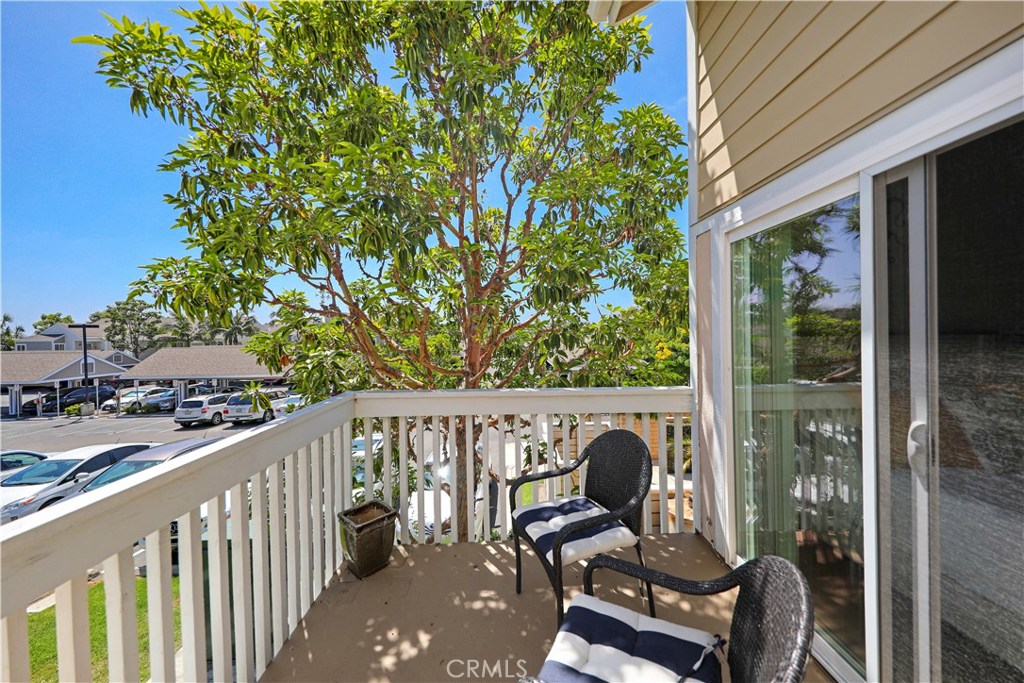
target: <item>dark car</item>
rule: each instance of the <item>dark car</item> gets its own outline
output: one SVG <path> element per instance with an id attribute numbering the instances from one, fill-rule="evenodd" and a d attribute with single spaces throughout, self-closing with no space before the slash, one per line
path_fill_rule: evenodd
<path id="1" fill-rule="evenodd" d="M 88 402 L 92 402 L 97 408 L 104 402 L 116 396 L 116 389 L 109 385 L 104 384 L 97 387 L 82 387 L 74 389 L 60 396 L 59 403 L 56 399 L 43 403 L 43 412 L 60 412 L 68 407 Z"/>
<path id="2" fill-rule="evenodd" d="M 55 404 L 59 392 L 59 397 L 63 400 L 67 394 L 74 390 L 72 389 L 61 389 L 60 392 L 55 391 L 50 391 L 37 399 L 27 401 L 22 404 L 21 411 L 24 414 L 34 414 L 36 410 L 37 401 L 41 402 L 44 406 L 48 404 Z"/>

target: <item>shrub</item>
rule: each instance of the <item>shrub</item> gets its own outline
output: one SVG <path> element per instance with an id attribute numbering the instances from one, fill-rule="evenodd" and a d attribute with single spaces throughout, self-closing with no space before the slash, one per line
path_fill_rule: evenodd
<path id="1" fill-rule="evenodd" d="M 80 416 L 81 412 L 81 404 L 70 406 L 66 407 L 64 411 L 67 416 Z"/>
<path id="2" fill-rule="evenodd" d="M 298 408 L 296 404 L 287 404 L 285 407 L 285 412 L 286 414 L 290 414 L 297 410 Z"/>
<path id="3" fill-rule="evenodd" d="M 130 414 L 135 414 L 139 412 L 139 408 L 137 404 L 133 403 L 127 406 L 124 410 L 125 413 Z"/>
<path id="4" fill-rule="evenodd" d="M 142 412 L 145 414 L 150 414 L 155 413 L 159 411 L 159 407 L 155 404 L 151 404 L 147 403 L 142 406 Z"/>

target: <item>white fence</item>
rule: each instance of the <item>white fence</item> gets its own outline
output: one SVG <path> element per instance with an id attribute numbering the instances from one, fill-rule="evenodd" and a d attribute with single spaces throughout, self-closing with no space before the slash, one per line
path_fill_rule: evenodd
<path id="1" fill-rule="evenodd" d="M 55 594 L 59 679 L 91 680 L 87 577 L 90 568 L 103 566 L 109 680 L 137 680 L 140 676 L 139 630 L 136 616 L 135 555 L 145 553 L 150 678 L 155 681 L 207 681 L 210 668 L 215 681 L 258 679 L 342 563 L 337 515 L 372 490 L 399 509 L 401 542 L 447 541 L 441 522 L 450 516 L 453 530 L 463 514 L 473 541 L 508 537 L 507 483 L 527 466 L 542 471 L 566 465 L 600 432 L 622 425 L 640 434 L 651 446 L 657 474 L 644 515 L 649 533 L 684 530 L 683 476 L 675 489 L 669 485 L 669 469 L 682 473 L 689 450 L 689 418 L 693 399 L 689 388 L 610 389 L 401 392 L 365 392 L 343 395 L 239 434 L 142 473 L 4 526 L 0 531 L 2 634 L 0 680 L 17 681 L 30 679 L 27 606 L 50 591 Z M 440 485 L 456 457 L 466 457 L 468 471 L 480 471 L 480 482 L 465 508 L 445 503 Z M 183 670 L 176 671 L 172 576 L 172 540 L 176 540 Z M 566 476 L 532 487 L 532 500 L 568 493 L 585 482 L 585 470 L 578 479 Z M 490 511 L 497 494 L 493 529 Z M 363 453 L 352 445 L 363 437 Z"/>

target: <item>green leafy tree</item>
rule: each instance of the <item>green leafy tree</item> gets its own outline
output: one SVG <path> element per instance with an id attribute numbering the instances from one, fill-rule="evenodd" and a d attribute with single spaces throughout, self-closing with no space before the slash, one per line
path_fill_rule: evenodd
<path id="1" fill-rule="evenodd" d="M 73 316 L 58 312 L 54 313 L 46 313 L 41 315 L 39 320 L 32 324 L 35 334 L 40 334 L 50 327 L 56 324 L 72 324 L 74 321 Z"/>
<path id="2" fill-rule="evenodd" d="M 190 131 L 161 168 L 181 176 L 178 190 L 169 198 L 193 255 L 156 260 L 135 287 L 181 315 L 226 318 L 232 308 L 277 307 L 281 325 L 273 334 L 259 335 L 249 346 L 272 370 L 293 363 L 293 376 L 313 398 L 354 385 L 415 389 L 557 383 L 580 372 L 580 351 L 595 365 L 621 359 L 623 345 L 601 345 L 616 324 L 592 319 L 594 304 L 610 289 L 628 290 L 658 317 L 665 300 L 653 291 L 661 271 L 684 259 L 682 239 L 671 214 L 686 198 L 687 173 L 680 125 L 654 103 L 621 109 L 613 85 L 622 72 L 639 70 L 652 48 L 640 18 L 610 27 L 591 23 L 584 3 L 284 3 L 270 6 L 208 7 L 177 11 L 189 24 L 187 39 L 156 23 L 112 19 L 113 35 L 77 39 L 103 48 L 98 68 L 112 86 L 130 89 L 129 108 L 140 115 L 155 112 Z M 462 458 L 458 458 L 456 500 L 463 509 L 468 486 Z M 351 378 L 340 373 L 357 358 L 364 368 Z M 318 354 L 330 357 L 327 373 L 309 360 Z M 296 279 L 304 284 L 301 291 L 279 285 Z"/>
<path id="3" fill-rule="evenodd" d="M 13 318 L 9 313 L 4 312 L 2 315 L 2 324 L 0 324 L 0 349 L 5 350 L 14 350 L 15 346 L 16 340 L 24 336 L 25 328 L 21 325 L 15 325 Z"/>
<path id="4" fill-rule="evenodd" d="M 90 321 L 106 320 L 105 336 L 114 348 L 129 352 L 137 357 L 145 350 L 155 345 L 160 331 L 161 318 L 151 305 L 140 299 L 130 299 L 122 301 L 118 301 L 104 309 L 91 315 Z"/>

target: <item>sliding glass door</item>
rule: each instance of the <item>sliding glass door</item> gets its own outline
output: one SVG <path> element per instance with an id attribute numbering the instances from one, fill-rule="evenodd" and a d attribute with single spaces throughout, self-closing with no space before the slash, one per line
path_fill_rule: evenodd
<path id="1" fill-rule="evenodd" d="M 813 593 L 817 631 L 863 676 L 865 658 L 860 353 L 861 330 L 859 201 L 856 194 L 732 244 L 732 289 L 733 413 L 739 556 L 747 559 L 766 554 L 782 555 L 794 561 L 805 574 Z"/>
<path id="2" fill-rule="evenodd" d="M 879 477 L 878 486 L 882 679 L 898 681 L 1024 681 L 1024 123 L 1017 123 L 876 177 L 875 206 L 877 297 L 876 301 Z"/>

